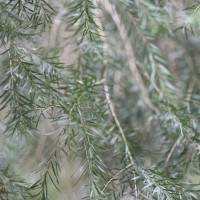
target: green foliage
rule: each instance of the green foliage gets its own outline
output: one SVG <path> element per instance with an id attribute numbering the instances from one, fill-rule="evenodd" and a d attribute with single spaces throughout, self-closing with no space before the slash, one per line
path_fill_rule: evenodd
<path id="1" fill-rule="evenodd" d="M 6 167 L 0 171 L 0 199 L 22 199 L 45 200 L 52 199 L 51 192 L 57 190 L 59 194 L 63 193 L 61 180 L 66 171 L 66 161 L 73 163 L 77 162 L 78 168 L 66 173 L 74 173 L 74 187 L 84 186 L 84 194 L 81 198 L 90 200 L 121 199 L 126 198 L 167 200 L 184 199 L 191 200 L 200 198 L 198 191 L 193 188 L 199 184 L 187 179 L 190 173 L 199 176 L 200 128 L 199 63 L 199 13 L 199 1 L 193 4 L 187 5 L 181 0 L 175 3 L 170 1 L 134 0 L 115 1 L 103 0 L 84 0 L 61 2 L 57 5 L 50 1 L 44 0 L 13 0 L 0 2 L 1 81 L 0 108 L 1 114 L 4 118 L 1 123 L 2 140 L 5 145 L 0 146 L 5 154 L 0 155 L 0 165 L 8 163 Z M 177 5 L 183 5 L 184 9 L 176 10 Z M 26 174 L 27 168 L 31 176 L 30 180 Z M 51 40 L 56 41 L 54 47 Z M 71 52 L 66 56 L 66 50 Z"/>
<path id="2" fill-rule="evenodd" d="M 76 30 L 73 35 L 74 36 L 79 35 L 78 40 L 79 44 L 80 43 L 86 38 L 88 38 L 92 41 L 94 41 L 97 39 L 98 33 L 98 28 L 99 28 L 95 21 L 95 15 L 94 11 L 96 8 L 91 0 L 77 0 L 79 1 L 71 2 L 70 1 L 69 6 L 68 11 L 66 15 L 66 20 L 70 27 L 73 26 L 77 27 L 76 28 Z"/>

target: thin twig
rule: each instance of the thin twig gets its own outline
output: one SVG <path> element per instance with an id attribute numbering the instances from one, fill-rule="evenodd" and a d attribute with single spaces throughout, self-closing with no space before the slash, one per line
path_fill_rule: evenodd
<path id="1" fill-rule="evenodd" d="M 135 164 L 132 157 L 130 150 L 128 146 L 128 142 L 127 141 L 123 130 L 115 112 L 114 106 L 111 100 L 107 84 L 106 85 L 107 76 L 106 69 L 104 72 L 105 83 L 104 81 L 104 87 L 106 99 L 108 105 L 112 115 L 119 130 L 125 144 L 128 155 L 132 165 L 136 165 Z M 103 63 L 104 67 L 108 64 L 106 53 L 108 49 L 108 43 L 107 43 L 105 34 L 103 30 L 102 24 L 100 20 L 101 19 L 96 19 L 97 23 L 101 28 L 100 30 L 99 28 L 100 36 L 101 34 L 101 39 L 103 43 L 104 55 L 104 59 Z"/>
<path id="2" fill-rule="evenodd" d="M 104 192 L 108 185 L 120 174 L 125 170 L 131 166 L 136 166 L 133 160 L 133 158 L 130 151 L 124 132 L 119 121 L 115 112 L 113 103 L 112 102 L 109 94 L 108 87 L 106 83 L 107 77 L 107 72 L 106 67 L 108 63 L 107 54 L 109 48 L 108 46 L 108 42 L 107 42 L 105 33 L 103 30 L 103 26 L 101 21 L 98 17 L 96 20 L 97 21 L 97 25 L 100 27 L 99 32 L 99 34 L 103 43 L 104 56 L 103 65 L 102 75 L 105 80 L 104 83 L 104 88 L 105 92 L 106 100 L 116 124 L 117 124 L 119 130 L 124 142 L 127 153 L 128 151 L 128 156 L 130 160 L 130 164 L 128 166 L 121 170 L 114 176 L 108 181 L 102 190 L 102 192 Z M 134 179 L 135 186 L 136 200 L 138 195 L 137 192 L 137 186 L 135 181 Z M 134 173 L 133 172 L 135 178 L 135 171 Z"/>
<path id="3" fill-rule="evenodd" d="M 196 75 L 193 75 L 191 78 L 191 83 L 190 81 L 189 86 L 187 92 L 186 101 L 188 101 L 188 112 L 191 112 L 190 108 L 190 104 L 189 103 L 191 100 L 192 93 L 194 89 L 194 87 L 196 83 L 197 80 Z"/>
<path id="4" fill-rule="evenodd" d="M 106 69 L 104 72 L 105 83 L 104 81 L 104 88 L 105 92 L 106 100 L 110 109 L 112 115 L 114 119 L 116 124 L 117 124 L 119 130 L 125 144 L 130 160 L 133 166 L 134 164 L 133 159 L 130 151 L 128 145 L 124 132 L 118 119 L 114 109 L 114 106 L 111 100 L 107 84 L 106 85 L 107 76 Z M 107 56 L 105 54 L 106 53 L 108 49 L 108 45 L 107 43 L 105 34 L 102 27 L 101 20 L 97 21 L 98 25 L 102 28 L 100 29 L 99 30 L 101 37 L 101 39 L 103 43 L 104 55 L 104 58 L 103 65 L 106 66 L 108 61 L 107 60 Z"/>
<path id="5" fill-rule="evenodd" d="M 165 166 L 166 166 L 170 159 L 172 155 L 175 150 L 176 147 L 179 146 L 180 142 L 183 137 L 184 136 L 180 136 L 176 141 L 172 147 L 169 153 L 165 162 Z"/>
<path id="6" fill-rule="evenodd" d="M 118 119 L 114 109 L 114 106 L 111 100 L 110 95 L 108 90 L 108 86 L 105 84 L 104 83 L 104 87 L 106 98 L 106 100 L 112 115 L 119 130 L 124 142 L 126 149 L 127 152 L 131 163 L 134 167 L 135 165 L 135 164 L 133 160 L 133 158 L 131 154 L 130 149 L 129 149 L 127 140 L 125 136 L 125 134 Z"/>
<path id="7" fill-rule="evenodd" d="M 145 200 L 152 200 L 150 198 L 143 194 L 144 193 L 139 192 L 140 194 L 141 195 L 147 199 Z"/>
<path id="8" fill-rule="evenodd" d="M 103 193 L 108 186 L 113 180 L 127 169 L 133 165 L 131 164 L 130 164 L 128 165 L 117 173 L 111 178 L 110 179 L 105 185 L 103 189 L 102 190 Z"/>
<path id="9" fill-rule="evenodd" d="M 107 11 L 111 16 L 118 30 L 123 41 L 129 64 L 130 69 L 137 83 L 143 97 L 144 101 L 148 107 L 157 113 L 159 112 L 158 108 L 155 107 L 151 101 L 149 97 L 148 92 L 146 89 L 145 85 L 137 67 L 136 62 L 135 54 L 132 47 L 131 43 L 128 37 L 127 36 L 127 32 L 125 26 L 121 20 L 120 17 L 115 9 L 108 0 L 102 0 L 104 6 Z"/>

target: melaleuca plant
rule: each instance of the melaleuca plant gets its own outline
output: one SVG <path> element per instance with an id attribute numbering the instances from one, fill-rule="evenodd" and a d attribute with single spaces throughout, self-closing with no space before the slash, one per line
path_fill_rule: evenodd
<path id="1" fill-rule="evenodd" d="M 0 166 L 0 198 L 10 200 L 25 199 L 30 200 L 71 199 L 106 200 L 117 199 L 154 200 L 188 200 L 199 199 L 198 186 L 200 158 L 200 123 L 200 94 L 199 79 L 200 75 L 199 46 L 199 14 L 200 2 L 139 0 L 69 0 L 65 1 L 35 0 L 8 0 L 0 2 L 0 61 L 1 65 L 0 102 L 1 121 Z"/>

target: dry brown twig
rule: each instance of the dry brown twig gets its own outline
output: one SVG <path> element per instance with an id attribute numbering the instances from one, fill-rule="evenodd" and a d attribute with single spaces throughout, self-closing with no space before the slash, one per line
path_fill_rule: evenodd
<path id="1" fill-rule="evenodd" d="M 97 17 L 96 22 L 100 28 L 99 31 L 100 36 L 103 43 L 104 57 L 103 66 L 104 64 L 103 74 L 104 80 L 105 78 L 104 85 L 104 89 L 107 103 L 110 110 L 111 114 L 114 119 L 117 126 L 121 135 L 125 145 L 126 151 L 130 160 L 130 164 L 128 165 L 117 173 L 111 178 L 109 180 L 105 185 L 103 189 L 102 190 L 103 193 L 108 186 L 113 180 L 127 169 L 132 166 L 132 167 L 136 167 L 136 165 L 134 161 L 130 150 L 128 144 L 125 134 L 118 118 L 115 111 L 113 102 L 112 101 L 110 97 L 109 90 L 109 89 L 106 83 L 107 77 L 107 73 L 106 68 L 105 68 L 108 63 L 106 51 L 107 53 L 109 48 L 105 33 L 103 30 L 103 27 L 100 19 L 98 18 Z M 137 186 L 134 178 L 135 185 L 135 189 L 136 199 L 138 199 L 137 188 Z M 135 172 L 133 172 L 134 176 L 135 178 Z M 97 2 L 96 2 L 97 4 L 99 3 Z"/>

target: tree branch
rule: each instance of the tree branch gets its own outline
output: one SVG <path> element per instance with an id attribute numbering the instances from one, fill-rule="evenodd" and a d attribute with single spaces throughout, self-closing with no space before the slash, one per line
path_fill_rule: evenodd
<path id="1" fill-rule="evenodd" d="M 120 34 L 121 38 L 123 41 L 129 64 L 129 67 L 137 83 L 143 97 L 144 101 L 148 107 L 157 113 L 159 112 L 158 108 L 154 106 L 150 99 L 144 83 L 142 78 L 137 68 L 135 56 L 135 54 L 132 47 L 127 35 L 127 32 L 125 26 L 121 20 L 120 17 L 115 9 L 108 0 L 102 0 L 103 3 L 102 3 L 107 11 L 111 16 Z"/>

